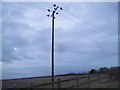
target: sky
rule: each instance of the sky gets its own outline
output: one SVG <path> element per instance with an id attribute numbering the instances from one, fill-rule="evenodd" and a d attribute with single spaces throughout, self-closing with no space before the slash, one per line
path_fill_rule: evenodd
<path id="1" fill-rule="evenodd" d="M 119 0 L 0 0 L 3 2 L 119 2 Z"/>
<path id="2" fill-rule="evenodd" d="M 71 2 L 56 2 L 57 5 L 63 7 L 62 11 L 58 9 L 59 14 L 54 17 L 56 17 L 55 22 L 55 74 L 62 74 L 71 73 L 75 72 L 75 73 L 88 71 L 92 69 L 92 68 L 96 69 L 102 67 L 109 67 L 118 65 L 118 20 L 118 6 L 117 2 L 79 2 L 69 3 Z M 51 17 L 47 17 L 48 14 L 52 14 L 49 12 L 47 12 L 47 9 L 53 9 L 53 4 L 55 3 L 49 2 L 50 3 L 44 2 L 16 2 L 3 2 L 2 5 L 2 59 L 0 62 L 2 62 L 2 78 L 5 79 L 21 78 L 28 77 L 43 76 L 47 76 L 51 75 Z"/>

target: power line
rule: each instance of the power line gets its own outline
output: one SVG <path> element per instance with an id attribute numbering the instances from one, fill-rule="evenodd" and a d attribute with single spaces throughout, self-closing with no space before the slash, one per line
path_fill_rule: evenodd
<path id="1" fill-rule="evenodd" d="M 32 7 L 37 9 L 46 11 L 46 9 L 42 7 L 37 6 L 33 6 L 33 2 L 31 6 L 30 2 L 29 5 L 22 3 L 21 4 L 28 7 Z"/>
<path id="2" fill-rule="evenodd" d="M 16 8 L 16 7 L 5 4 L 1 4 L 4 5 L 6 7 L 10 8 L 10 9 L 24 13 L 25 9 L 21 8 Z M 37 8 L 36 7 L 37 11 L 33 10 L 35 11 L 30 11 L 28 12 L 37 13 L 39 15 L 41 15 L 41 10 L 40 10 Z M 39 21 L 40 22 L 46 24 L 47 23 L 46 19 L 45 22 Z M 29 15 L 30 14 L 26 15 L 29 16 Z M 6 13 L 7 13 L 7 12 L 3 12 Z M 33 8 L 35 8 L 34 6 Z M 2 10 L 4 11 L 4 9 Z M 46 11 L 46 10 L 45 9 L 45 11 Z M 43 13 L 43 12 L 42 11 L 42 13 Z M 8 14 L 6 14 L 6 15 L 7 15 Z M 43 14 L 43 16 L 44 16 L 44 15 Z M 32 17 L 31 18 L 32 20 Z"/>
<path id="3" fill-rule="evenodd" d="M 79 25 L 83 26 L 81 27 L 88 32 L 92 32 L 91 31 L 97 34 L 96 37 L 102 36 L 106 37 L 106 35 L 108 35 L 102 32 L 100 31 L 102 30 L 92 25 L 88 22 L 86 20 L 82 20 L 87 23 L 89 23 L 87 24 L 93 28 L 90 28 L 85 25 L 85 24 L 79 22 L 74 22 L 70 21 L 73 23 L 76 23 L 79 27 Z M 72 14 L 73 17 L 77 19 L 79 18 L 77 17 Z M 64 19 L 68 19 L 66 18 L 70 19 L 68 17 L 64 17 L 63 15 Z M 70 15 L 70 13 L 67 14 Z M 82 24 L 84 25 L 82 25 L 80 24 Z M 66 12 L 65 11 L 65 13 L 66 13 Z M 94 29 L 94 27 L 95 27 L 95 28 Z M 108 38 L 106 38 L 106 39 L 107 39 Z"/>
<path id="4" fill-rule="evenodd" d="M 100 29 L 90 23 L 84 19 L 83 18 L 83 22 L 87 23 L 88 25 L 92 27 L 91 29 L 92 31 L 96 31 L 97 29 L 97 32 L 102 30 L 100 30 Z M 68 13 L 68 15 L 71 15 L 74 16 L 77 20 L 79 17 L 67 11 L 64 13 Z M 101 32 L 103 36 L 105 34 Z M 78 23 L 79 23 L 79 22 L 78 21 Z M 84 24 L 84 26 L 85 26 L 85 25 Z"/>
<path id="5" fill-rule="evenodd" d="M 69 12 L 68 11 L 64 12 L 66 14 L 70 16 L 71 15 L 71 17 L 65 17 L 65 15 L 63 16 L 63 15 L 61 15 L 63 18 L 68 21 L 67 23 L 71 22 L 70 23 L 77 24 L 78 26 L 81 25 L 81 28 L 82 28 L 88 32 L 90 33 L 92 30 L 94 33 L 97 33 L 97 35 L 96 35 L 98 37 L 102 35 L 103 36 L 106 37 L 105 33 L 101 32 L 101 30 L 93 25 L 84 19 L 82 20 L 84 22 L 87 23 L 88 26 L 87 26 L 84 24 L 84 26 L 83 26 L 83 23 L 80 23 L 80 22 L 74 22 L 70 20 L 72 16 L 73 18 L 76 18 L 74 20 L 76 19 L 77 20 L 79 17 L 73 14 L 72 14 Z M 23 11 L 25 9 L 13 7 L 6 4 L 1 4 L 11 8 L 17 10 L 17 11 L 19 10 L 20 11 L 22 10 Z M 46 10 L 46 9 L 39 7 L 38 8 L 33 6 L 29 6 L 29 7 L 32 7 L 37 9 L 37 11 L 41 12 L 40 10 Z M 28 7 L 28 5 L 22 3 L 22 5 L 27 6 Z M 35 12 L 38 13 L 38 12 L 35 11 L 34 12 L 33 11 L 29 11 L 34 13 Z M 42 12 L 42 13 L 44 13 Z M 21 4 L 21 3 L 20 3 Z M 89 27 L 88 26 L 89 26 Z M 91 28 L 90 28 L 91 27 Z"/>
<path id="6" fill-rule="evenodd" d="M 66 11 L 65 13 L 67 12 L 68 13 L 68 15 L 72 15 L 74 18 L 78 19 L 79 17 L 78 17 L 73 14 L 72 14 Z M 15 9 L 15 10 L 23 10 L 21 8 L 18 9 L 18 8 L 16 8 L 6 5 L 8 7 Z M 93 26 L 94 28 L 95 26 L 91 25 L 90 23 L 84 20 L 84 22 L 85 22 L 89 24 L 89 26 Z M 79 24 L 78 25 L 81 24 L 81 23 L 78 22 L 77 23 L 76 22 L 69 21 L 73 23 Z M 41 10 L 46 10 L 47 9 L 39 8 L 39 9 L 41 9 Z M 38 9 L 38 8 L 32 6 L 29 6 Z M 93 29 L 91 29 L 92 31 L 97 31 Z M 66 19 L 63 15 L 64 19 Z M 39 13 L 35 11 L 36 13 Z M 70 20 L 70 19 L 67 19 L 67 20 Z M 85 26 L 84 27 L 89 28 Z M 4 3 L 3 5 L 5 5 Z M 25 5 L 24 3 L 23 5 Z M 39 10 L 41 12 L 40 10 Z M 67 18 L 69 18 L 67 17 Z M 32 12 L 32 11 L 31 12 Z M 97 30 L 98 30 L 98 29 Z M 100 30 L 99 31 L 100 31 Z"/>

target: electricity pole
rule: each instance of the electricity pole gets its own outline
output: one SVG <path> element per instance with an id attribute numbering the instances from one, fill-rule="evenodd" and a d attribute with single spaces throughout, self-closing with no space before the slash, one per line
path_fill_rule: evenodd
<path id="1" fill-rule="evenodd" d="M 47 15 L 48 17 L 52 17 L 52 88 L 54 88 L 54 24 L 55 14 L 59 14 L 60 13 L 56 12 L 58 9 L 63 10 L 62 7 L 56 6 L 56 4 L 53 4 L 54 9 L 52 10 L 49 9 L 46 11 L 51 12 L 53 13 L 51 15 Z"/>

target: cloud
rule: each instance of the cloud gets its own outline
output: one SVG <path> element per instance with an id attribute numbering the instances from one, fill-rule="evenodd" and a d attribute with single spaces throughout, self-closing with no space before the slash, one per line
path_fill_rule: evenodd
<path id="1" fill-rule="evenodd" d="M 56 17 L 55 24 L 55 74 L 59 74 L 63 73 L 74 72 L 86 71 L 92 68 L 97 68 L 103 66 L 112 66 L 117 65 L 118 55 L 118 31 L 117 26 L 118 28 L 117 19 L 117 3 L 57 3 L 65 9 L 62 11 L 58 11 L 61 13 Z M 3 44 L 2 50 L 3 52 L 2 57 L 2 61 L 4 65 L 3 68 L 3 78 L 12 78 L 32 76 L 43 75 L 50 75 L 51 69 L 51 23 L 51 19 L 46 16 L 48 14 L 46 9 L 42 7 L 51 8 L 49 3 L 3 3 L 3 18 L 2 25 L 3 23 L 2 42 L 2 46 Z M 16 10 L 16 8 L 21 5 L 21 8 Z M 32 70 L 34 73 L 33 75 Z M 40 72 L 39 70 L 40 67 Z"/>
<path id="2" fill-rule="evenodd" d="M 118 2 L 118 0 L 83 0 L 85 1 L 81 0 L 33 0 L 35 1 L 29 0 L 1 0 L 4 2 Z"/>

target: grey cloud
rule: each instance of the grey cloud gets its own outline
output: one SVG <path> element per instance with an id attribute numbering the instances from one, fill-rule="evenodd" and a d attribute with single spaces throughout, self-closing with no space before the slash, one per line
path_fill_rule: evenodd
<path id="1" fill-rule="evenodd" d="M 3 43 L 2 41 L 3 47 L 2 46 L 3 54 L 3 61 L 8 61 L 21 60 L 21 59 L 17 57 L 20 56 L 27 60 L 32 59 L 32 60 L 35 59 L 45 59 L 45 58 L 47 55 L 49 58 L 50 54 L 49 54 L 51 49 L 50 48 L 51 44 L 50 46 L 51 43 L 50 42 L 51 37 L 50 39 L 50 32 L 47 30 L 42 30 L 44 31 L 40 31 L 32 41 L 26 40 L 28 39 L 21 37 L 23 36 L 19 34 L 18 33 L 16 37 L 16 34 L 8 37 L 3 37 Z M 18 49 L 20 48 L 21 50 L 18 54 L 17 51 L 15 52 L 14 48 L 18 48 Z M 32 56 L 32 54 L 33 52 L 34 53 L 33 55 L 35 56 Z M 4 30 L 4 32 L 3 35 L 5 32 Z"/>
<path id="2" fill-rule="evenodd" d="M 98 4 L 94 4 L 93 8 L 89 2 L 86 7 L 83 5 L 86 10 L 85 12 L 78 13 L 78 21 L 82 19 L 81 23 L 74 21 L 74 15 L 70 20 L 66 13 L 62 13 L 67 17 L 68 22 L 73 22 L 76 26 L 69 29 L 71 30 L 66 31 L 61 28 L 62 27 L 67 27 L 61 24 L 61 27 L 57 28 L 55 28 L 55 61 L 56 73 L 58 74 L 62 73 L 75 72 L 82 70 L 88 70 L 88 68 L 90 68 L 104 66 L 116 65 L 118 52 L 117 53 L 118 46 L 117 48 L 118 43 L 117 38 L 117 26 L 115 22 L 117 19 L 115 18 L 116 14 L 113 15 L 112 13 L 116 12 L 114 8 L 111 12 L 108 8 L 109 7 L 113 4 L 108 5 L 108 7 L 105 6 L 101 4 L 100 7 Z M 17 16 L 16 12 L 14 12 L 15 20 L 13 20 L 13 17 L 9 20 L 6 18 L 3 22 L 3 45 L 2 49 L 3 53 L 3 62 L 14 62 L 15 60 L 22 61 L 35 62 L 36 59 L 36 61 L 35 65 L 37 66 L 33 68 L 30 62 L 31 67 L 30 65 L 31 70 L 36 69 L 35 73 L 36 72 L 40 71 L 36 68 L 41 68 L 43 69 L 47 72 L 36 73 L 39 74 L 48 74 L 48 71 L 45 70 L 46 69 L 50 68 L 48 64 L 50 63 L 51 59 L 51 28 L 46 27 L 48 26 L 42 27 L 41 21 L 39 25 L 40 25 L 38 29 L 35 28 L 30 26 L 26 23 L 24 23 L 20 21 L 16 21 L 16 20 L 23 19 L 23 14 L 21 11 L 21 15 Z M 65 6 L 68 11 L 69 7 L 73 8 L 72 12 L 74 12 L 74 6 L 75 4 L 78 10 L 80 5 L 76 3 L 76 4 L 71 3 L 71 6 Z M 14 77 L 13 73 L 14 74 L 17 75 L 16 71 L 17 71 L 18 67 L 17 67 L 15 72 L 4 71 L 5 78 L 6 77 L 5 73 L 12 73 L 10 77 Z M 90 14 L 86 13 L 88 11 L 88 7 L 90 7 L 94 9 Z M 102 6 L 107 9 L 102 11 L 104 11 L 105 12 L 100 11 L 99 13 L 93 13 L 100 9 L 102 10 L 103 8 Z M 115 17 L 113 19 L 112 17 L 110 21 L 110 18 L 107 13 L 111 14 Z M 27 69 L 25 71 L 21 71 L 22 74 L 29 69 L 26 67 L 22 67 Z M 5 12 L 3 13 L 4 17 L 8 17 L 6 16 Z M 14 48 L 18 48 L 18 51 L 15 51 Z M 84 23 L 84 17 L 87 19 Z M 66 24 L 69 28 L 69 24 L 70 23 Z M 30 71 L 27 72 L 32 75 Z M 60 20 L 58 18 L 56 22 Z M 11 65 L 15 63 L 12 63 L 8 65 Z M 84 14 L 85 16 L 80 17 Z M 45 67 L 43 65 L 47 64 Z M 14 65 L 11 69 L 15 67 Z M 90 16 L 91 17 L 87 17 L 86 16 Z M 38 63 L 40 65 L 36 65 Z M 25 75 L 21 76 L 22 77 Z"/>

